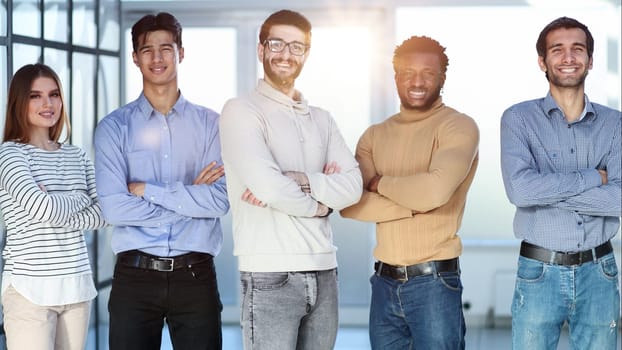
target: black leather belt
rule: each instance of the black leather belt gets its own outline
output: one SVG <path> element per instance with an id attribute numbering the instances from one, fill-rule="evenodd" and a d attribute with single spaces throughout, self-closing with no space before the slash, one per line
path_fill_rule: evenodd
<path id="1" fill-rule="evenodd" d="M 453 258 L 453 259 L 433 261 L 407 266 L 396 266 L 380 262 L 376 262 L 374 267 L 377 274 L 381 276 L 385 276 L 400 281 L 408 281 L 409 278 L 432 274 L 436 272 L 459 272 L 459 265 L 458 258 Z"/>
<path id="2" fill-rule="evenodd" d="M 613 251 L 610 240 L 592 249 L 579 252 L 567 253 L 549 250 L 523 241 L 521 244 L 520 255 L 527 258 L 538 260 L 545 263 L 557 265 L 562 265 L 566 266 L 579 265 L 586 262 L 592 261 L 610 253 Z"/>
<path id="3" fill-rule="evenodd" d="M 213 259 L 211 254 L 194 252 L 172 257 L 160 257 L 140 252 L 136 250 L 124 252 L 117 254 L 117 262 L 125 266 L 164 272 L 168 272 L 187 267 Z"/>

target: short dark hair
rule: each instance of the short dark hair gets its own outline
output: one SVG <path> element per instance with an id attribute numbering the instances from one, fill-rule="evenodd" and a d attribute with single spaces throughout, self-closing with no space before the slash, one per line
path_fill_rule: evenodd
<path id="1" fill-rule="evenodd" d="M 264 43 L 268 36 L 273 25 L 290 25 L 296 27 L 305 33 L 309 42 L 304 43 L 308 45 L 310 44 L 312 26 L 308 19 L 298 12 L 284 9 L 273 13 L 265 20 L 261 27 L 259 35 L 259 43 Z"/>
<path id="2" fill-rule="evenodd" d="M 27 144 L 30 140 L 30 125 L 28 121 L 28 113 L 30 97 L 33 82 L 38 78 L 45 77 L 54 80 L 59 90 L 62 104 L 59 121 L 49 129 L 49 138 L 54 141 L 58 141 L 65 126 L 66 136 L 68 139 L 71 129 L 67 113 L 63 91 L 60 79 L 54 70 L 48 66 L 40 63 L 36 64 L 28 64 L 17 70 L 11 80 L 8 92 L 8 98 L 5 119 L 3 142 L 10 141 L 14 141 Z"/>
<path id="3" fill-rule="evenodd" d="M 566 17 L 565 16 L 556 19 L 550 23 L 546 26 L 544 28 L 539 35 L 536 45 L 537 52 L 540 57 L 546 58 L 547 51 L 546 42 L 547 35 L 552 31 L 562 28 L 569 29 L 574 28 L 578 28 L 584 31 L 586 38 L 586 48 L 588 53 L 588 57 L 591 58 L 593 54 L 594 48 L 594 39 L 587 26 L 580 22 L 572 18 Z"/>
<path id="4" fill-rule="evenodd" d="M 172 34 L 174 42 L 177 44 L 178 48 L 182 48 L 182 27 L 176 17 L 169 13 L 165 12 L 161 12 L 156 14 L 149 14 L 144 16 L 132 26 L 132 39 L 133 51 L 136 52 L 141 43 L 138 40 L 144 40 L 143 35 L 147 33 L 162 30 L 166 31 Z"/>
<path id="5" fill-rule="evenodd" d="M 398 64 L 399 59 L 406 55 L 414 53 L 430 53 L 438 55 L 440 61 L 442 74 L 446 73 L 449 60 L 445 52 L 446 48 L 440 45 L 438 41 L 426 36 L 412 36 L 405 40 L 399 45 L 398 45 L 394 51 L 393 60 L 393 67 L 395 72 L 397 72 Z"/>

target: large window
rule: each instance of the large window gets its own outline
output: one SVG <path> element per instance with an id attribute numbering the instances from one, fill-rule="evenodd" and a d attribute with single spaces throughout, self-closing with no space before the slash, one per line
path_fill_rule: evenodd
<path id="1" fill-rule="evenodd" d="M 57 72 L 63 85 L 66 105 L 72 125 L 72 138 L 68 141 L 83 148 L 92 157 L 93 132 L 97 121 L 118 106 L 120 99 L 119 87 L 120 69 L 120 39 L 119 35 L 120 21 L 120 0 L 9 0 L 0 2 L 0 99 L 1 103 L 0 122 L 3 128 L 8 84 L 15 71 L 24 65 L 38 62 L 47 64 Z M 99 344 L 100 340 L 107 337 L 107 332 L 101 332 L 100 324 L 107 324 L 107 287 L 112 276 L 113 257 L 108 240 L 107 230 L 85 232 L 96 285 L 100 292 L 93 305 L 88 343 L 88 349 L 108 348 Z M 1 221 L 0 232 L 4 240 L 4 229 Z M 4 348 L 4 336 L 0 341 L 0 349 Z"/>

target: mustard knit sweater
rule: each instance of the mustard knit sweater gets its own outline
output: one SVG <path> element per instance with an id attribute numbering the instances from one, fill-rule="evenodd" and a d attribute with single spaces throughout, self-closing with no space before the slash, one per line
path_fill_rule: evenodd
<path id="1" fill-rule="evenodd" d="M 377 245 L 374 251 L 375 258 L 386 263 L 397 265 L 409 265 L 432 260 L 450 259 L 459 256 L 463 248 L 458 234 L 465 206 L 467 192 L 471 184 L 477 167 L 479 135 L 478 127 L 472 118 L 444 105 L 440 96 L 429 111 L 421 112 L 403 109 L 399 113 L 380 123 L 369 127 L 361 137 L 357 146 L 356 155 L 363 176 L 364 188 L 376 174 L 382 175 L 378 188 L 378 193 L 364 191 L 361 200 L 356 204 L 341 211 L 342 216 L 365 221 L 376 222 Z"/>

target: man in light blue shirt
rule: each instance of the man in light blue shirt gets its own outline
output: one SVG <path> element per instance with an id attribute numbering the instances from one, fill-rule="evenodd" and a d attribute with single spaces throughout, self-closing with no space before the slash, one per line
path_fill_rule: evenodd
<path id="1" fill-rule="evenodd" d="M 163 320 L 167 321 L 173 346 L 177 349 L 221 349 L 221 304 L 217 287 L 213 258 L 221 250 L 222 232 L 219 217 L 225 215 L 229 208 L 220 151 L 217 112 L 188 102 L 180 93 L 177 80 L 177 68 L 185 56 L 181 41 L 181 26 L 175 17 L 166 12 L 142 17 L 132 28 L 133 60 L 142 73 L 143 91 L 138 99 L 114 111 L 99 123 L 95 137 L 97 185 L 104 216 L 114 226 L 111 243 L 117 258 L 109 303 L 110 320 L 109 349 L 160 349 Z"/>
<path id="2" fill-rule="evenodd" d="M 515 236 L 522 239 L 512 311 L 513 348 L 523 350 L 556 349 L 563 323 L 568 323 L 571 348 L 608 350 L 616 348 L 618 321 L 620 317 L 620 299 L 617 268 L 610 240 L 618 233 L 621 211 L 621 112 L 589 101 L 584 92 L 585 79 L 593 63 L 594 40 L 587 27 L 574 19 L 561 17 L 548 24 L 541 32 L 536 45 L 539 65 L 549 82 L 550 90 L 546 97 L 517 104 L 504 111 L 501 123 L 501 161 L 504 184 L 508 198 L 517 207 L 514 222 Z"/>

